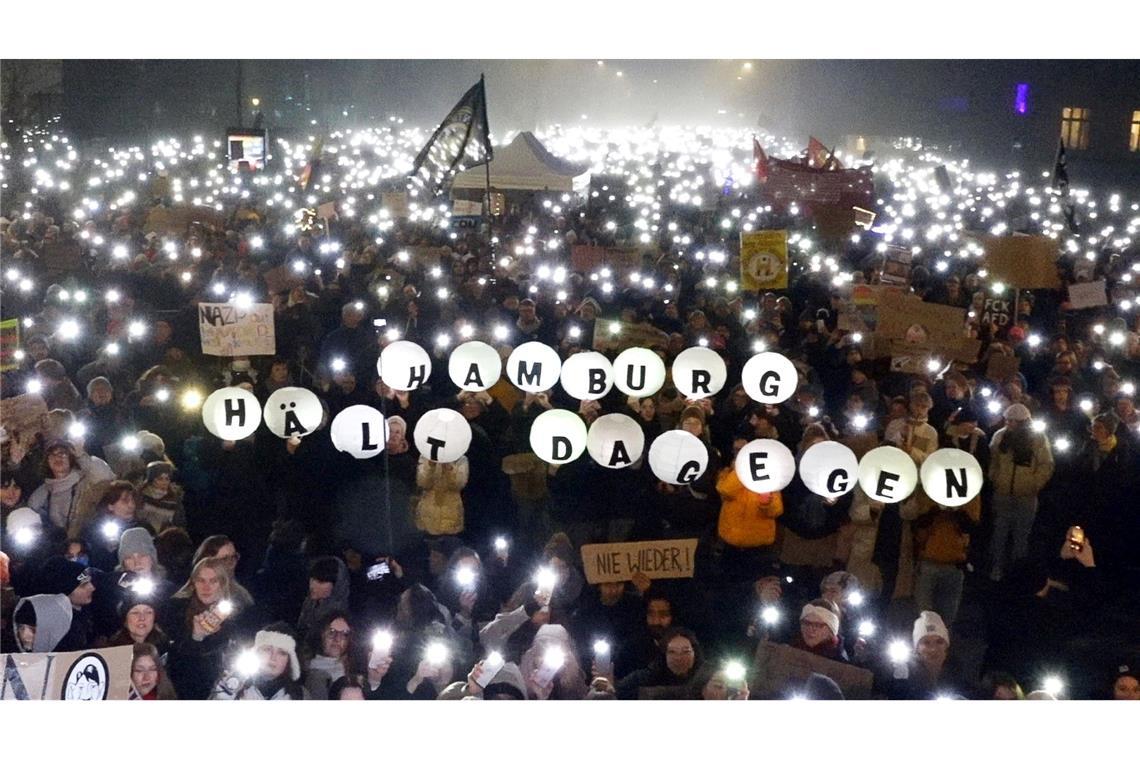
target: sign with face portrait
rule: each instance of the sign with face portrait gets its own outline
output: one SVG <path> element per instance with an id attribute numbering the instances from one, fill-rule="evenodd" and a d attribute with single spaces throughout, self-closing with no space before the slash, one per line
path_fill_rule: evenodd
<path id="1" fill-rule="evenodd" d="M 54 700 L 87 701 L 126 700 L 130 698 L 133 646 L 121 646 L 75 652 L 36 653 L 7 653 L 0 655 L 4 668 L 3 679 L 0 683 L 0 700 Z"/>

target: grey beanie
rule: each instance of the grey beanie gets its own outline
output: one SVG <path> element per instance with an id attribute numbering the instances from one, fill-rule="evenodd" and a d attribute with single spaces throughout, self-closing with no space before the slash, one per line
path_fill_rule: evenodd
<path id="1" fill-rule="evenodd" d="M 135 553 L 146 554 L 150 555 L 153 562 L 157 565 L 157 553 L 151 533 L 142 527 L 134 527 L 123 532 L 120 537 L 118 551 L 118 559 L 120 564 L 124 563 L 125 558 Z"/>

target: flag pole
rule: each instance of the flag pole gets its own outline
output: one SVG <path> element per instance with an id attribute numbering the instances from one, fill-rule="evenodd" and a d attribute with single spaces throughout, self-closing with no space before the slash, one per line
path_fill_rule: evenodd
<path id="1" fill-rule="evenodd" d="M 493 236 L 493 218 L 491 206 L 491 197 L 490 160 L 484 161 L 485 171 L 485 212 L 489 244 Z M 484 79 L 484 74 L 481 73 L 480 81 L 481 89 L 483 90 L 484 104 L 486 103 L 486 97 Z M 489 133 L 486 138 L 489 142 Z"/>

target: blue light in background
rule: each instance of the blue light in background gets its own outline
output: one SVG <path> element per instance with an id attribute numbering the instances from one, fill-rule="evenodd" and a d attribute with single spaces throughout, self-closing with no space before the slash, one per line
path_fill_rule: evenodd
<path id="1" fill-rule="evenodd" d="M 1026 83 L 1018 83 L 1016 87 L 1014 102 L 1014 111 L 1019 114 L 1026 114 L 1028 110 L 1028 101 L 1029 85 Z"/>

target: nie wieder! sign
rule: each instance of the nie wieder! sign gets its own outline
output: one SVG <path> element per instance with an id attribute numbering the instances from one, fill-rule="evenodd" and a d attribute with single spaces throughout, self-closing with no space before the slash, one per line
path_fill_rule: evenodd
<path id="1" fill-rule="evenodd" d="M 621 543 L 589 544 L 581 547 L 584 571 L 589 584 L 625 581 L 632 579 L 634 573 L 640 572 L 652 579 L 692 577 L 694 573 L 695 551 L 698 543 L 695 538 L 674 540 Z"/>

